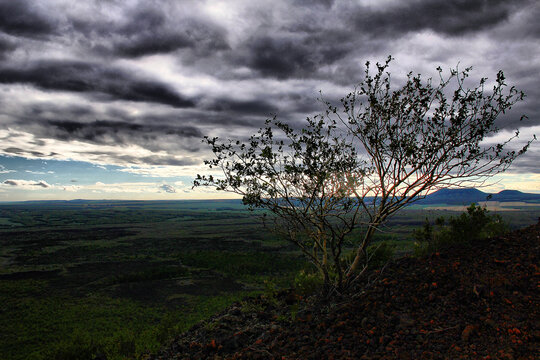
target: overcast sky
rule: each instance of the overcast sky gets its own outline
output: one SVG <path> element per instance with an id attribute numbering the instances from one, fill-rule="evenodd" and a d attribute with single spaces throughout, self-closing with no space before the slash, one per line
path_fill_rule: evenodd
<path id="1" fill-rule="evenodd" d="M 210 192 L 190 190 L 193 176 L 205 170 L 202 161 L 211 155 L 201 142 L 203 135 L 242 138 L 256 131 L 272 113 L 282 120 L 297 122 L 323 109 L 317 99 L 321 90 L 326 99 L 335 100 L 350 92 L 362 77 L 365 61 L 383 61 L 391 54 L 394 58 L 390 70 L 397 85 L 409 71 L 433 77 L 437 65 L 446 70 L 473 66 L 472 81 L 484 77 L 494 79 L 498 70 L 504 70 L 507 81 L 525 92 L 527 99 L 497 123 L 505 135 L 520 129 L 519 145 L 540 133 L 540 2 L 532 0 L 350 0 L 230 1 L 118 0 L 0 0 L 0 200 L 96 198 L 149 199 L 173 199 L 217 196 Z M 490 190 L 515 189 L 540 192 L 540 151 L 538 141 Z M 523 113 L 530 119 L 518 122 Z"/>

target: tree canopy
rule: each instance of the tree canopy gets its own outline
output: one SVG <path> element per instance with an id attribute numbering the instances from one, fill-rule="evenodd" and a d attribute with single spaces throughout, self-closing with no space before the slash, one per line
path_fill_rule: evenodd
<path id="1" fill-rule="evenodd" d="M 377 63 L 375 75 L 370 74 L 370 64 L 366 63 L 364 79 L 336 105 L 324 100 L 326 110 L 321 114 L 307 120 L 300 130 L 274 118 L 267 120 L 266 125 L 246 141 L 205 137 L 215 156 L 204 163 L 220 170 L 221 176 L 198 175 L 193 186 L 209 186 L 241 195 L 245 204 L 252 209 L 266 209 L 270 214 L 266 221 L 270 228 L 298 246 L 323 275 L 326 289 L 343 290 L 364 272 L 369 262 L 368 247 L 376 230 L 396 211 L 439 188 L 476 184 L 508 168 L 515 159 L 526 151 L 531 141 L 517 151 L 509 149 L 509 145 L 518 133 L 503 142 L 493 145 L 486 144 L 484 140 L 500 131 L 494 121 L 525 96 L 513 86 L 508 88 L 502 71 L 498 73 L 491 91 L 486 91 L 487 78 L 482 78 L 474 88 L 465 88 L 464 82 L 472 69 L 453 70 L 445 77 L 440 67 L 438 82 L 409 73 L 403 86 L 393 89 L 389 69 L 390 56 L 384 64 Z M 359 241 L 350 241 L 352 231 L 359 226 L 366 230 Z"/>

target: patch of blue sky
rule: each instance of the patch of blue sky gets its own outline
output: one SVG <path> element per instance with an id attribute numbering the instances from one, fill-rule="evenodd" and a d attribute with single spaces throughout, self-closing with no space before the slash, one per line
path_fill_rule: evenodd
<path id="1" fill-rule="evenodd" d="M 0 182 L 8 179 L 29 180 L 44 180 L 51 184 L 58 184 L 67 185 L 72 184 L 83 185 L 94 184 L 97 182 L 106 183 L 116 183 L 129 182 L 148 181 L 148 177 L 139 174 L 123 171 L 124 167 L 113 165 L 98 165 L 87 162 L 58 160 L 51 160 L 29 159 L 22 157 L 0 156 Z M 180 181 L 185 183 L 191 180 L 187 177 L 173 177 L 161 178 L 152 178 L 153 181 L 169 180 Z"/>

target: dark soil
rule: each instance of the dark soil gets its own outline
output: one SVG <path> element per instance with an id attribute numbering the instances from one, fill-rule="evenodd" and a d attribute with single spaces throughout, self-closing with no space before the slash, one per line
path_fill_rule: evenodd
<path id="1" fill-rule="evenodd" d="M 462 244 L 421 259 L 406 257 L 389 264 L 382 272 L 373 271 L 364 282 L 346 296 L 327 302 L 313 298 L 303 299 L 291 290 L 272 296 L 268 295 L 238 303 L 206 322 L 200 323 L 174 340 L 169 347 L 148 359 L 163 359 L 540 359 L 540 224 L 498 238 L 485 240 L 472 244 Z"/>

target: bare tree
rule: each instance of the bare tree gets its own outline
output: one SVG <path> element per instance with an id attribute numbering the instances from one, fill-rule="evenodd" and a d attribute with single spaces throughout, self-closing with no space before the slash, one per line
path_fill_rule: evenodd
<path id="1" fill-rule="evenodd" d="M 483 140 L 499 131 L 494 120 L 523 98 L 524 94 L 512 87 L 507 90 L 503 73 L 499 72 L 492 90 L 488 93 L 484 88 L 488 79 L 482 79 L 476 87 L 467 90 L 463 84 L 471 69 L 460 72 L 453 69 L 446 79 L 439 67 L 439 84 L 433 85 L 432 79 L 424 80 L 409 73 L 405 85 L 395 90 L 390 86 L 389 59 L 383 64 L 377 64 L 377 73 L 371 76 L 367 62 L 364 80 L 341 101 L 340 109 L 327 101 L 325 113 L 309 119 L 301 132 L 273 118 L 245 143 L 231 140 L 220 142 L 218 138 L 205 138 L 216 157 L 205 162 L 212 168 L 218 167 L 224 175 L 219 177 L 197 175 L 194 186 L 213 186 L 217 189 L 242 194 L 244 203 L 252 209 L 266 209 L 270 214 L 271 228 L 299 247 L 324 276 L 325 289 L 344 289 L 358 278 L 367 268 L 369 257 L 367 250 L 375 232 L 393 213 L 438 188 L 477 184 L 498 173 L 506 170 L 515 159 L 526 151 L 531 141 L 518 151 L 508 151 L 508 145 L 518 134 L 497 145 L 484 145 Z M 344 247 L 352 231 L 363 224 L 366 230 L 349 263 L 345 259 Z"/>

